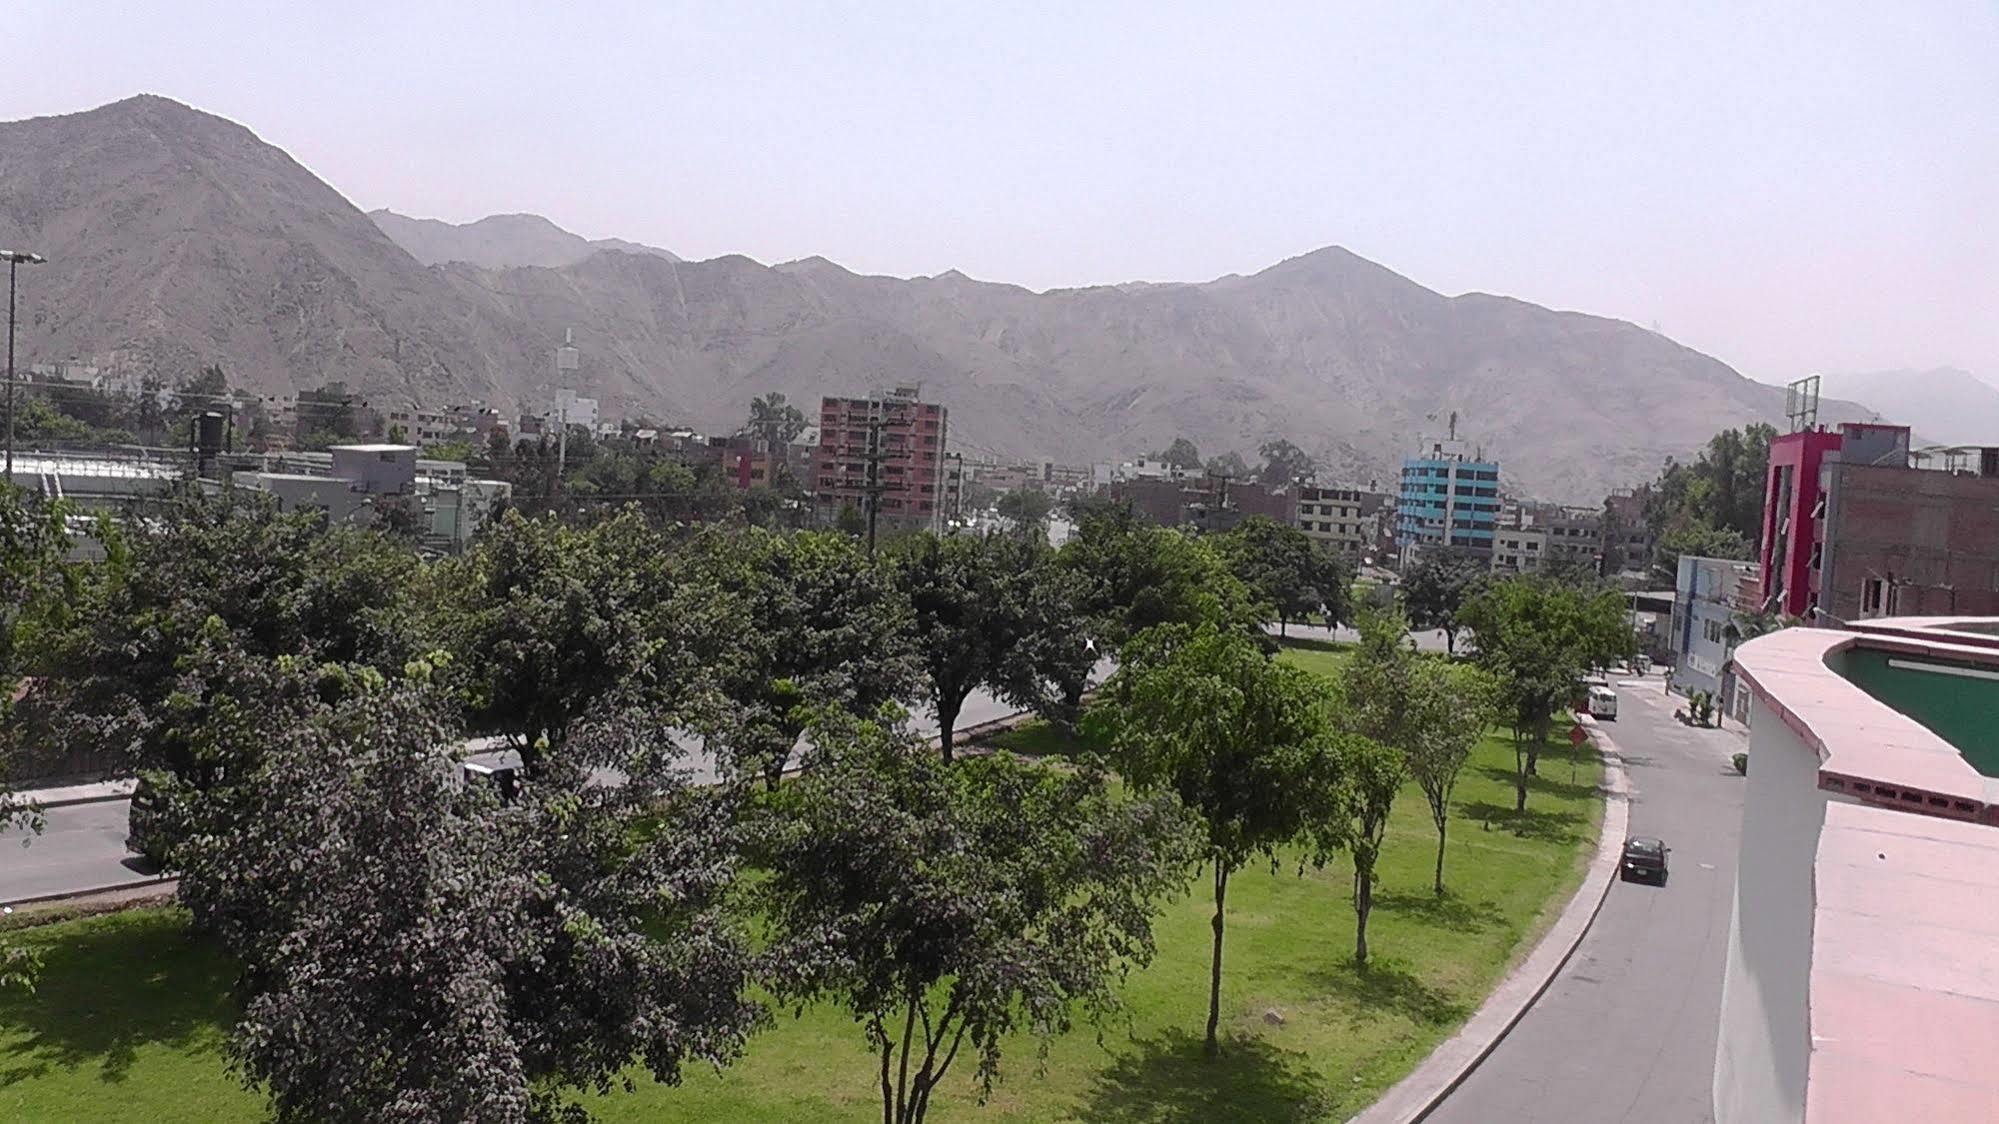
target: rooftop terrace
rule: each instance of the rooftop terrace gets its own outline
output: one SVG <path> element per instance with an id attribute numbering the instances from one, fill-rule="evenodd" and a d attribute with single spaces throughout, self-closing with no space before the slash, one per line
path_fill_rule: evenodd
<path id="1" fill-rule="evenodd" d="M 1774 716 L 1817 756 L 1816 784 L 1827 799 L 1810 870 L 1809 1059 L 1804 1091 L 1805 1119 L 1813 1124 L 1910 1118 L 1938 1121 L 1999 1121 L 1999 919 L 1999 754 L 1999 620 L 1892 618 L 1839 629 L 1793 628 L 1758 638 L 1739 649 L 1733 663 L 1762 708 L 1758 721 Z M 1744 817 L 1779 814 L 1775 809 L 1749 804 Z"/>

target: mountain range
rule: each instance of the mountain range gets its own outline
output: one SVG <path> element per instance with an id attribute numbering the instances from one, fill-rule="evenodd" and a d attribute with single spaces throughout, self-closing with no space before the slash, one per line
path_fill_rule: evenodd
<path id="1" fill-rule="evenodd" d="M 383 208 L 368 213 L 368 217 L 387 235 L 424 265 L 461 262 L 492 269 L 527 267 L 558 268 L 575 264 L 603 249 L 654 255 L 673 261 L 682 260 L 670 251 L 614 238 L 588 240 L 561 228 L 543 216 L 528 214 L 492 215 L 467 224 L 453 224 L 434 219 L 411 218 Z"/>
<path id="2" fill-rule="evenodd" d="M 1960 445 L 1999 445 L 1999 390 L 1963 369 L 1944 367 L 1926 370 L 1903 369 L 1858 373 L 1825 374 L 1822 378 L 1822 390 L 1865 405 L 1895 423 L 1910 425 L 1918 441 Z"/>
<path id="3" fill-rule="evenodd" d="M 1130 457 L 1187 435 L 1209 456 L 1288 437 L 1340 476 L 1386 479 L 1422 438 L 1441 434 L 1449 413 L 1521 494 L 1585 503 L 1652 476 L 1666 456 L 1686 456 L 1720 428 L 1782 417 L 1783 390 L 1749 380 L 1723 363 L 1631 323 L 1476 292 L 1446 297 L 1338 246 L 1312 251 L 1258 271 L 1199 283 L 1138 283 L 1036 292 L 950 273 L 906 279 L 856 274 L 819 257 L 768 266 L 737 255 L 690 263 L 650 246 L 584 240 L 537 216 L 500 216 L 461 226 L 362 211 L 283 152 L 236 123 L 147 94 L 81 113 L 0 123 L 0 244 L 35 248 L 51 261 L 23 275 L 21 348 L 27 361 L 73 357 L 178 374 L 219 362 L 237 385 L 282 392 L 340 380 L 375 400 L 438 405 L 478 399 L 513 409 L 545 401 L 553 389 L 551 351 L 571 328 L 583 358 L 574 384 L 613 415 L 637 413 L 707 429 L 734 428 L 752 396 L 778 390 L 798 401 L 911 384 L 950 408 L 950 443 L 967 452 L 1081 463 Z M 1867 417 L 1865 410 L 1827 400 L 1824 420 Z"/>

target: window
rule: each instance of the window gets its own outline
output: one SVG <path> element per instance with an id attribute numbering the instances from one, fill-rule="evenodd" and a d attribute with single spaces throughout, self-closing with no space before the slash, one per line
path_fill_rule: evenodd
<path id="1" fill-rule="evenodd" d="M 1862 600 L 1862 615 L 1879 615 L 1883 609 L 1885 581 L 1879 578 L 1871 578 L 1863 581 Z"/>

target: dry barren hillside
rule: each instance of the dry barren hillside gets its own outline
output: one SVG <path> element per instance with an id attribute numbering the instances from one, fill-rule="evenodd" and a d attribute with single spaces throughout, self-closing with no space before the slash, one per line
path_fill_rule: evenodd
<path id="1" fill-rule="evenodd" d="M 1451 410 L 1520 491 L 1584 502 L 1650 475 L 1666 455 L 1685 455 L 1719 428 L 1779 416 L 1783 391 L 1747 380 L 1721 362 L 1627 323 L 1477 293 L 1448 298 L 1338 247 L 1313 251 L 1256 273 L 1195 284 L 1130 284 L 1038 293 L 952 274 L 912 279 L 860 276 L 817 257 L 769 267 L 735 255 L 697 263 L 612 239 L 590 244 L 532 215 L 455 227 L 365 214 L 278 149 L 229 121 L 150 95 L 73 115 L 0 124 L 0 243 L 28 246 L 50 257 L 24 291 L 22 348 L 29 358 L 113 357 L 173 376 L 219 361 L 238 382 L 273 390 L 341 379 L 377 397 L 435 404 L 478 398 L 518 407 L 547 395 L 550 348 L 571 328 L 585 357 L 578 387 L 620 410 L 713 427 L 735 424 L 752 395 L 780 389 L 797 399 L 912 383 L 951 407 L 954 441 L 977 451 L 1080 462 L 1129 456 L 1186 434 L 1211 454 L 1287 437 L 1347 475 L 1383 475 Z M 1827 418 L 1860 415 L 1828 402 Z"/>

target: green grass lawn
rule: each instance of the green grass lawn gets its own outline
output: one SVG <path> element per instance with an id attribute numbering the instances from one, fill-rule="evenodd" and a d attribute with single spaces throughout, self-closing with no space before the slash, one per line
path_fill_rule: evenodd
<path id="1" fill-rule="evenodd" d="M 1347 646 L 1309 639 L 1278 640 L 1281 648 L 1279 658 L 1289 663 L 1323 675 L 1331 675 L 1346 659 Z"/>
<path id="2" fill-rule="evenodd" d="M 1042 1064 L 1030 1039 L 1011 1047 L 991 1102 L 979 1108 L 964 1058 L 938 1094 L 934 1118 L 953 1121 L 1280 1121 L 1344 1119 L 1399 1078 L 1464 1019 L 1576 886 L 1599 814 L 1594 757 L 1574 761 L 1566 744 L 1548 748 L 1524 818 L 1512 814 L 1511 747 L 1503 735 L 1482 744 L 1460 780 L 1447 863 L 1448 896 L 1433 897 L 1429 884 L 1435 836 L 1419 793 L 1411 786 L 1397 803 L 1383 860 L 1369 940 L 1375 961 L 1365 973 L 1352 968 L 1351 870 L 1343 863 L 1299 876 L 1294 864 L 1246 868 L 1231 881 L 1223 991 L 1226 1055 L 1210 1063 L 1199 1052 L 1206 997 L 1209 903 L 1197 892 L 1168 906 L 1159 923 L 1159 958 L 1126 984 L 1129 1019 L 1095 1036 L 1086 1029 L 1056 1041 Z M 47 950 L 46 971 L 37 995 L 0 994 L 0 1120 L 219 1121 L 263 1119 L 263 1101 L 230 1078 L 220 1048 L 228 1017 L 226 960 L 187 936 L 177 910 L 147 909 L 44 926 L 7 935 Z M 679 1089 L 644 1083 L 634 1092 L 587 1098 L 588 1107 L 606 1121 L 872 1121 L 880 1118 L 873 1072 L 858 1027 L 836 1011 L 814 1008 L 797 1019 L 785 1011 L 729 1071 L 692 1071 Z M 1068 748 L 1054 731 L 1031 725 L 1005 739 L 1019 752 L 1060 753 Z M 1300 652 L 1284 657 L 1306 663 L 1324 653 Z"/>

